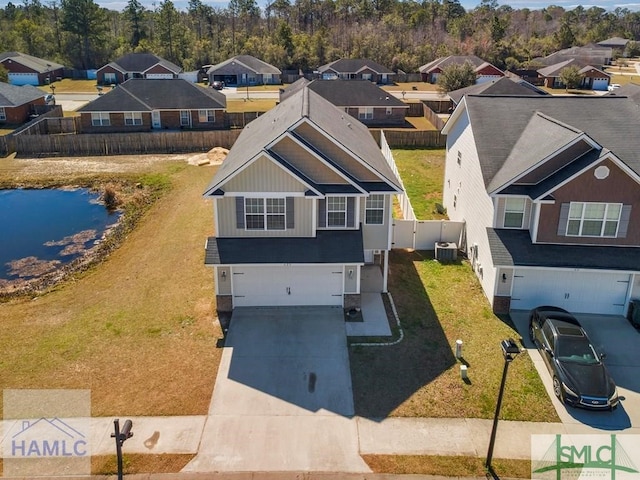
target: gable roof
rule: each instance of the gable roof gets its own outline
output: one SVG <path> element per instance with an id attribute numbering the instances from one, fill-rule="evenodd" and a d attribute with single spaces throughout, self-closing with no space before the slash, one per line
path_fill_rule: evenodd
<path id="1" fill-rule="evenodd" d="M 130 79 L 76 111 L 81 112 L 107 112 L 169 110 L 187 109 L 191 110 L 200 109 L 226 109 L 226 97 L 215 89 L 201 87 L 182 79 Z"/>
<path id="2" fill-rule="evenodd" d="M 182 72 L 182 68 L 173 63 L 155 55 L 150 53 L 129 53 L 107 64 L 125 73 L 130 72 L 141 73 L 145 72 L 156 65 L 160 65 L 173 72 L 176 74 Z"/>
<path id="3" fill-rule="evenodd" d="M 589 64 L 597 66 L 601 66 L 606 64 L 607 60 L 611 58 L 612 54 L 612 48 L 593 44 L 589 44 L 581 47 L 572 47 L 560 50 L 544 57 L 533 58 L 532 63 L 550 66 L 572 59 L 579 61 L 583 66 Z"/>
<path id="4" fill-rule="evenodd" d="M 541 76 L 546 77 L 558 77 L 564 68 L 571 66 L 575 66 L 579 68 L 579 73 L 585 73 L 592 70 L 596 70 L 601 73 L 607 77 L 611 76 L 596 66 L 589 64 L 585 64 L 580 59 L 571 58 L 561 62 L 539 69 L 538 72 Z"/>
<path id="5" fill-rule="evenodd" d="M 25 66 L 39 73 L 43 73 L 64 68 L 64 66 L 55 62 L 43 59 L 18 52 L 4 52 L 0 54 L 0 62 L 3 62 L 8 59 Z"/>
<path id="6" fill-rule="evenodd" d="M 640 137 L 637 133 L 637 127 L 640 123 L 640 111 L 634 102 L 625 97 L 604 96 L 594 97 L 547 96 L 523 97 L 466 95 L 442 131 L 446 135 L 461 115 L 467 115 L 472 129 L 485 186 L 489 192 L 498 185 L 503 185 L 516 170 L 525 171 L 535 161 L 544 159 L 554 146 L 568 143 L 577 135 L 586 134 L 592 141 L 609 150 L 635 173 L 640 175 L 640 158 L 637 154 L 640 149 Z M 509 169 L 509 174 L 500 171 L 504 167 Z"/>
<path id="7" fill-rule="evenodd" d="M 464 95 L 506 95 L 525 96 L 548 95 L 548 93 L 521 79 L 508 77 L 501 77 L 501 78 L 473 85 L 447 93 L 455 104 L 459 103 Z"/>
<path id="8" fill-rule="evenodd" d="M 378 63 L 368 59 L 361 58 L 347 59 L 340 59 L 329 63 L 319 67 L 318 71 L 322 73 L 328 70 L 332 70 L 341 73 L 357 73 L 364 69 L 369 69 L 378 74 L 393 74 L 394 72 L 386 67 Z"/>
<path id="9" fill-rule="evenodd" d="M 20 106 L 28 103 L 43 97 L 46 95 L 43 91 L 31 85 L 19 86 L 8 84 L 9 83 L 0 82 L 0 107 L 8 107 L 8 108 Z"/>
<path id="10" fill-rule="evenodd" d="M 261 154 L 273 158 L 272 153 L 267 150 L 267 146 L 275 141 L 287 132 L 292 132 L 302 122 L 307 122 L 319 130 L 324 136 L 338 144 L 344 149 L 348 151 L 354 162 L 358 162 L 368 167 L 392 190 L 402 191 L 400 182 L 387 163 L 375 141 L 365 126 L 339 109 L 316 93 L 305 87 L 246 126 L 236 141 L 206 190 L 205 195 L 213 194 L 248 163 Z M 302 181 L 305 180 L 285 162 L 281 165 L 289 169 L 291 173 Z"/>
<path id="11" fill-rule="evenodd" d="M 398 99 L 389 93 L 367 80 L 321 80 L 319 79 L 310 81 L 303 78 L 296 81 L 281 94 L 281 100 L 284 100 L 296 92 L 305 87 L 310 89 L 335 105 L 339 107 L 378 107 L 409 108 L 408 105 Z"/>
<path id="12" fill-rule="evenodd" d="M 227 60 L 212 66 L 207 70 L 207 74 L 218 73 L 219 70 L 225 70 L 225 67 L 231 67 L 236 63 L 258 74 L 281 74 L 282 72 L 276 67 L 250 55 L 237 55 Z"/>
<path id="13" fill-rule="evenodd" d="M 438 58 L 424 65 L 419 68 L 420 73 L 429 73 L 437 68 L 442 69 L 451 65 L 462 65 L 465 63 L 469 63 L 476 69 L 484 65 L 490 65 L 489 63 L 474 55 L 452 55 L 450 56 Z"/>

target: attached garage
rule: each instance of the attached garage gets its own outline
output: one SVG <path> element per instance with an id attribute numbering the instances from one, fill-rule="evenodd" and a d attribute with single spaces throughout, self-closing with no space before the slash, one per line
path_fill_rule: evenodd
<path id="1" fill-rule="evenodd" d="M 624 315 L 624 308 L 630 289 L 631 274 L 595 271 L 555 270 L 529 268 L 525 269 L 521 268 L 514 271 L 511 299 L 511 309 L 521 309 L 528 310 L 541 305 L 551 305 L 560 307 L 574 313 L 586 313 Z"/>
<path id="2" fill-rule="evenodd" d="M 339 265 L 316 265 L 310 266 L 296 265 L 286 266 L 237 266 L 232 269 L 233 289 L 233 304 L 238 307 L 247 306 L 287 306 L 308 305 L 343 306 L 343 267 Z"/>
<path id="3" fill-rule="evenodd" d="M 38 86 L 39 82 L 38 73 L 11 73 L 11 71 L 8 75 L 9 84 L 21 86 L 24 85 L 29 85 Z"/>

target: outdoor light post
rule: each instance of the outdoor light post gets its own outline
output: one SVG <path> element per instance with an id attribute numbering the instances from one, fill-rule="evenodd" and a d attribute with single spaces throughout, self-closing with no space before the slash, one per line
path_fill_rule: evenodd
<path id="1" fill-rule="evenodd" d="M 132 420 L 126 420 L 123 426 L 122 430 L 120 430 L 119 419 L 114 419 L 114 426 L 115 432 L 110 437 L 115 438 L 116 444 L 117 463 L 118 473 L 118 480 L 123 480 L 123 471 L 122 448 L 122 444 L 129 438 L 133 436 L 133 432 L 131 432 L 132 424 Z"/>
<path id="2" fill-rule="evenodd" d="M 505 360 L 503 372 L 493 423 L 488 450 L 485 466 L 488 472 L 493 474 L 491 463 L 492 460 L 499 415 L 505 386 L 508 367 L 515 357 L 520 353 L 520 349 L 512 338 L 501 341 L 501 349 Z"/>

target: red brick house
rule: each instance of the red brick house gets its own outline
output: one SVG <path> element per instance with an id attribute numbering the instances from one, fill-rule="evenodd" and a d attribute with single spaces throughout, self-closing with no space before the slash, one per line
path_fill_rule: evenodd
<path id="1" fill-rule="evenodd" d="M 18 52 L 5 52 L 0 54 L 0 62 L 8 71 L 8 80 L 11 85 L 44 85 L 55 81 L 62 78 L 64 66 L 55 62 L 35 57 Z"/>
<path id="2" fill-rule="evenodd" d="M 36 105 L 45 105 L 44 93 L 36 87 L 30 85 L 20 86 L 0 82 L 0 124 L 4 124 L 15 125 L 24 123 L 29 120 L 30 116 L 33 112 Z"/>
<path id="3" fill-rule="evenodd" d="M 101 85 L 120 84 L 132 78 L 163 79 L 171 79 L 178 78 L 178 74 L 182 72 L 182 68 L 168 61 L 150 53 L 131 53 L 121 57 L 97 70 L 96 75 L 97 79 L 97 83 Z"/>
<path id="4" fill-rule="evenodd" d="M 476 83 L 482 83 L 488 81 L 495 80 L 506 75 L 504 72 L 491 64 L 474 55 L 460 56 L 453 56 L 442 57 L 420 67 L 419 70 L 422 76 L 422 81 L 435 84 L 438 77 L 447 66 L 454 65 L 464 65 L 466 62 L 472 65 L 477 75 Z"/>

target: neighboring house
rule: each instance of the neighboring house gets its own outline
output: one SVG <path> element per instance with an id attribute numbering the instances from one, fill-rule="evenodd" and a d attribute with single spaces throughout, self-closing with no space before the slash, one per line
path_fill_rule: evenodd
<path id="1" fill-rule="evenodd" d="M 400 184 L 373 138 L 365 126 L 308 88 L 303 88 L 245 127 L 204 193 L 205 197 L 213 200 L 216 237 L 207 239 L 205 264 L 213 267 L 218 311 L 228 311 L 241 306 L 329 305 L 350 308 L 360 307 L 361 266 L 376 261 L 382 265 L 385 292 L 388 269 L 388 253 L 391 247 L 392 196 L 402 191 Z"/>
<path id="2" fill-rule="evenodd" d="M 45 93 L 35 87 L 30 85 L 18 86 L 0 82 L 0 124 L 20 124 L 29 120 L 30 115 L 34 113 L 34 106 L 38 105 L 45 106 Z"/>
<path id="3" fill-rule="evenodd" d="M 393 83 L 395 75 L 393 71 L 375 62 L 368 59 L 340 59 L 319 67 L 317 71 L 321 78 L 326 80 L 330 79 L 353 80 L 367 80 L 375 83 L 386 84 Z"/>
<path id="4" fill-rule="evenodd" d="M 280 102 L 304 88 L 308 88 L 368 126 L 380 126 L 403 125 L 409 106 L 389 93 L 369 81 L 363 80 L 315 80 L 311 81 L 301 78 L 282 91 L 280 95 Z"/>
<path id="5" fill-rule="evenodd" d="M 463 247 L 496 314 L 514 309 L 529 309 L 541 305 L 555 305 L 576 313 L 625 314 L 630 298 L 640 298 L 640 137 L 637 133 L 640 117 L 637 105 L 626 98 L 604 96 L 594 97 L 551 96 L 509 97 L 465 96 L 443 129 L 447 139 L 443 203 L 451 220 L 466 222 Z"/>
<path id="6" fill-rule="evenodd" d="M 182 68 L 168 61 L 150 53 L 131 53 L 123 56 L 112 62 L 98 69 L 96 73 L 97 83 L 101 85 L 120 84 L 130 79 L 136 78 L 157 79 L 172 79 L 177 78 L 182 71 Z"/>
<path id="7" fill-rule="evenodd" d="M 0 62 L 8 71 L 8 80 L 11 85 L 43 85 L 51 83 L 62 78 L 64 66 L 57 63 L 17 52 L 5 52 L 0 54 Z"/>
<path id="8" fill-rule="evenodd" d="M 491 64 L 474 55 L 460 56 L 453 56 L 442 57 L 435 60 L 420 67 L 419 70 L 422 76 L 422 81 L 435 84 L 439 76 L 445 68 L 451 65 L 464 65 L 466 62 L 472 65 L 477 75 L 476 83 L 483 83 L 489 81 L 495 80 L 506 75 L 503 71 Z"/>
<path id="9" fill-rule="evenodd" d="M 578 68 L 582 77 L 581 84 L 577 87 L 581 89 L 606 91 L 610 82 L 610 75 L 606 73 L 602 70 L 591 65 L 583 65 L 579 60 L 573 59 L 569 59 L 559 63 L 539 69 L 538 74 L 541 79 L 544 86 L 550 88 L 566 88 L 560 79 L 561 72 L 567 67 L 574 66 Z"/>
<path id="10" fill-rule="evenodd" d="M 210 85 L 215 81 L 222 81 L 225 85 L 238 86 L 273 84 L 281 84 L 281 71 L 277 68 L 259 59 L 249 55 L 238 55 L 223 62 L 212 66 L 208 69 L 207 73 Z"/>
<path id="11" fill-rule="evenodd" d="M 457 106 L 465 95 L 473 95 L 526 96 L 549 95 L 546 91 L 542 90 L 523 80 L 506 76 L 495 80 L 474 85 L 453 91 L 449 92 L 448 95 L 452 101 L 454 107 Z"/>
<path id="12" fill-rule="evenodd" d="M 610 64 L 612 59 L 613 53 L 612 48 L 593 44 L 589 44 L 581 47 L 572 47 L 558 51 L 544 57 L 538 57 L 533 59 L 530 63 L 534 65 L 547 66 L 555 65 L 568 60 L 577 60 L 582 66 L 591 65 L 600 69 L 605 66 Z"/>
<path id="13" fill-rule="evenodd" d="M 631 40 L 626 39 L 619 37 L 613 37 L 608 39 L 607 39 L 597 43 L 598 46 L 607 48 L 611 48 L 612 50 L 616 50 L 623 53 L 627 45 Z"/>
<path id="14" fill-rule="evenodd" d="M 156 129 L 217 129 L 225 127 L 226 96 L 210 88 L 201 87 L 182 79 L 131 79 L 77 110 L 81 117 L 81 131 L 86 132 L 122 132 L 145 131 Z"/>

